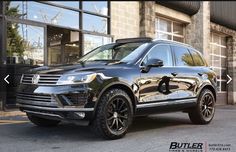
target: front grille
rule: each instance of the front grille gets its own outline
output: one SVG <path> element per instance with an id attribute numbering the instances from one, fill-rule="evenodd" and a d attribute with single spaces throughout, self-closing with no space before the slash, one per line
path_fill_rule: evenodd
<path id="1" fill-rule="evenodd" d="M 50 95 L 35 94 L 23 93 L 17 93 L 17 97 L 18 99 L 27 100 L 34 101 L 38 102 L 36 101 L 41 102 L 51 102 L 52 99 Z"/>
<path id="2" fill-rule="evenodd" d="M 22 76 L 21 83 L 24 84 L 31 84 L 46 85 L 53 85 L 57 84 L 57 82 L 59 79 L 61 75 L 56 75 L 40 74 L 25 74 Z M 39 80 L 34 80 L 34 79 L 38 79 Z"/>
<path id="3" fill-rule="evenodd" d="M 21 104 L 33 105 L 38 106 L 53 107 L 57 107 L 58 105 L 54 98 L 50 95 L 40 94 L 32 93 L 28 93 L 18 92 L 17 95 L 17 102 Z"/>

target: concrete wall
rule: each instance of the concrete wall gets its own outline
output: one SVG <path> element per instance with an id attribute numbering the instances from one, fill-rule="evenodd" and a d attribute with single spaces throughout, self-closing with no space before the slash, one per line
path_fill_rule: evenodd
<path id="1" fill-rule="evenodd" d="M 186 43 L 191 45 L 198 50 L 203 53 L 204 56 L 207 61 L 211 60 L 210 59 L 209 53 L 210 51 L 210 3 L 208 2 L 201 2 L 200 10 L 195 15 L 191 16 L 191 23 L 186 26 Z"/>
<path id="2" fill-rule="evenodd" d="M 114 39 L 124 38 L 139 37 L 140 26 L 139 23 L 140 19 L 139 12 L 139 1 L 130 2 L 120 1 L 111 1 L 111 35 L 114 36 Z"/>
<path id="3" fill-rule="evenodd" d="M 162 16 L 167 18 L 172 19 L 176 21 L 183 22 L 181 23 L 189 24 L 191 21 L 191 19 L 189 15 L 183 13 L 169 8 L 161 5 L 160 4 L 156 4 L 154 5 L 155 7 L 155 14 L 159 16 Z"/>
<path id="4" fill-rule="evenodd" d="M 155 5 L 156 5 L 155 1 L 141 1 L 140 4 L 140 12 L 139 10 L 140 18 L 140 36 L 144 37 L 148 37 L 155 38 Z"/>

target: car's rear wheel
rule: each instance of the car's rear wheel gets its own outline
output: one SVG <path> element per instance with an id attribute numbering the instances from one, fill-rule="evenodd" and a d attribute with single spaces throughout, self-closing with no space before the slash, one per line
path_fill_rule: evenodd
<path id="1" fill-rule="evenodd" d="M 204 89 L 201 93 L 198 99 L 197 106 L 192 110 L 188 113 L 189 115 L 190 120 L 195 124 L 207 124 L 211 122 L 214 116 L 215 110 L 215 98 L 213 94 L 210 90 L 206 89 Z"/>
<path id="2" fill-rule="evenodd" d="M 101 97 L 101 101 L 98 104 L 98 105 L 95 118 L 91 124 L 92 130 L 97 134 L 107 139 L 117 139 L 123 137 L 127 132 L 128 128 L 130 125 L 132 121 L 133 117 L 133 110 L 132 103 L 130 98 L 126 92 L 120 89 L 112 89 L 107 92 Z"/>
<path id="3" fill-rule="evenodd" d="M 50 127 L 57 126 L 60 122 L 61 121 L 55 120 L 51 120 L 39 117 L 34 115 L 28 114 L 27 115 L 29 120 L 34 124 L 41 127 Z"/>

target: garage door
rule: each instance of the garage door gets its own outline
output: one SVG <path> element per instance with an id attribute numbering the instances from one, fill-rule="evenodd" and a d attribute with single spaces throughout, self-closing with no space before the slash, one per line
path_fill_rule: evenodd
<path id="1" fill-rule="evenodd" d="M 227 60 L 226 41 L 226 36 L 219 34 L 215 33 L 211 33 L 211 47 L 210 62 L 209 62 L 211 66 L 217 74 L 217 82 L 219 94 L 218 95 L 217 103 L 220 104 L 227 104 L 227 64 Z"/>

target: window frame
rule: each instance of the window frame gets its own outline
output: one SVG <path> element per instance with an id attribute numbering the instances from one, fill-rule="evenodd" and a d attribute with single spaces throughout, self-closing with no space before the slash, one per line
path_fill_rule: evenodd
<path id="1" fill-rule="evenodd" d="M 8 23 L 12 23 L 21 24 L 32 26 L 43 28 L 43 37 L 44 39 L 43 44 L 44 42 L 43 53 L 44 54 L 43 57 L 44 55 L 43 61 L 44 59 L 43 63 L 44 62 L 43 66 L 48 65 L 48 56 L 47 51 L 48 53 L 47 42 L 47 35 L 46 37 L 47 31 L 47 26 L 29 23 L 15 20 L 6 20 L 5 22 L 6 26 L 5 24 L 6 28 L 7 28 Z M 5 36 L 6 40 L 8 37 L 7 30 L 4 31 Z M 5 51 L 4 57 L 7 61 L 7 51 Z M 6 49 L 7 49 L 7 44 L 5 41 L 5 44 L 3 44 Z M 28 65 L 26 64 L 13 64 L 15 65 Z M 8 64 L 11 65 L 12 65 L 12 64 Z"/>
<path id="2" fill-rule="evenodd" d="M 79 54 L 81 58 L 84 54 L 82 50 L 84 50 L 84 35 L 86 34 L 110 38 L 112 43 L 114 36 L 110 35 L 111 31 L 111 18 L 110 20 L 111 12 L 111 6 L 110 1 L 107 1 L 108 14 L 106 15 L 99 14 L 94 12 L 83 10 L 82 1 L 78 1 L 79 5 L 79 8 L 70 7 L 68 6 L 64 6 L 59 4 L 43 1 L 33 1 L 38 3 L 39 4 L 43 4 L 53 6 L 55 7 L 73 11 L 79 14 L 79 24 L 78 28 L 66 27 L 61 25 L 57 25 L 48 23 L 41 22 L 34 20 L 19 18 L 18 18 L 11 16 L 7 16 L 5 13 L 5 5 L 6 1 L 2 1 L 3 7 L 3 14 L 0 14 L 0 17 L 4 18 L 3 23 L 6 24 L 9 22 L 13 22 L 21 24 L 25 24 L 33 26 L 43 27 L 44 29 L 44 65 L 47 66 L 48 64 L 48 60 L 47 31 L 48 26 L 57 27 L 79 32 L 79 39 L 81 40 L 79 45 L 81 50 Z M 91 31 L 83 30 L 83 13 L 84 13 L 100 17 L 103 17 L 107 19 L 107 33 L 102 33 Z M 3 36 L 4 34 L 4 38 L 7 37 L 6 31 L 4 31 Z M 6 48 L 7 44 L 4 42 L 2 47 Z M 5 51 L 4 54 L 3 58 L 6 59 Z"/>
<path id="3" fill-rule="evenodd" d="M 106 15 L 104 15 L 97 13 L 89 11 L 83 10 L 82 1 L 79 1 L 79 8 L 75 8 L 54 3 L 43 1 L 32 1 L 41 4 L 43 4 L 60 8 L 72 11 L 79 13 L 79 26 L 78 28 L 64 27 L 66 26 L 57 25 L 49 23 L 45 23 L 28 19 L 22 19 L 9 16 L 6 16 L 5 13 L 5 1 L 3 1 L 3 16 L 7 17 L 6 18 L 6 19 L 20 21 L 33 22 L 37 24 L 42 24 L 51 26 L 55 26 L 63 28 L 67 28 L 69 29 L 76 30 L 90 34 L 105 36 L 110 36 L 111 32 L 111 6 L 110 1 L 107 1 L 108 14 Z M 84 12 L 86 14 L 93 15 L 97 17 L 102 17 L 107 19 L 107 34 L 96 32 L 84 30 L 82 26 L 83 26 L 83 16 Z"/>
<path id="4" fill-rule="evenodd" d="M 174 37 L 183 38 L 183 42 L 181 43 L 185 43 L 186 27 L 184 23 L 183 22 L 179 22 L 174 20 L 171 20 L 171 19 L 160 16 L 157 16 L 155 19 L 155 36 L 158 40 L 159 38 L 157 37 L 158 33 L 165 34 L 169 36 L 171 36 L 171 41 L 174 41 Z M 159 30 L 158 29 L 160 19 L 163 20 L 170 21 L 171 23 L 171 32 L 167 32 Z M 181 24 L 183 25 L 183 35 L 176 34 L 175 35 L 173 31 L 174 23 Z M 168 38 L 167 40 L 169 40 Z"/>
<path id="5" fill-rule="evenodd" d="M 219 79 L 217 79 L 217 82 L 219 82 L 219 90 L 217 90 L 221 93 L 226 93 L 227 91 L 227 84 L 226 86 L 226 90 L 224 91 L 222 91 L 222 84 L 220 83 L 225 82 L 227 82 L 227 79 L 222 79 L 222 74 L 223 72 L 221 71 L 225 70 L 227 74 L 228 70 L 227 65 L 225 66 L 226 67 L 222 67 L 222 58 L 224 58 L 226 63 L 227 64 L 227 49 L 226 51 L 226 55 L 222 55 L 221 50 L 222 52 L 222 48 L 226 49 L 227 47 L 227 44 L 223 45 L 221 44 L 222 40 L 221 42 L 222 39 L 227 37 L 227 35 L 217 33 L 213 31 L 211 31 L 210 36 L 211 34 L 210 43 L 211 48 L 210 53 L 211 58 L 210 63 L 211 63 L 210 66 L 214 69 L 216 69 L 220 71 Z M 218 57 L 220 60 L 220 67 L 218 66 L 214 66 L 214 61 L 215 60 L 211 59 L 215 57 Z M 220 48 L 220 52 L 219 54 L 215 54 L 213 51 L 212 46 L 215 46 Z M 220 44 L 214 42 L 213 39 L 214 35 L 220 38 L 219 40 Z"/>
<path id="6" fill-rule="evenodd" d="M 147 50 L 149 51 L 146 51 L 145 56 L 144 54 L 139 63 L 139 67 L 142 67 L 142 64 L 146 57 L 150 52 L 151 50 L 159 45 L 163 46 L 167 45 L 165 46 L 169 46 L 170 50 L 171 60 L 172 65 L 170 66 L 162 66 L 165 67 L 173 67 L 175 65 L 173 52 L 172 51 L 171 45 L 169 44 L 164 44 L 158 43 L 160 44 L 156 44 L 152 46 L 152 47 Z"/>

